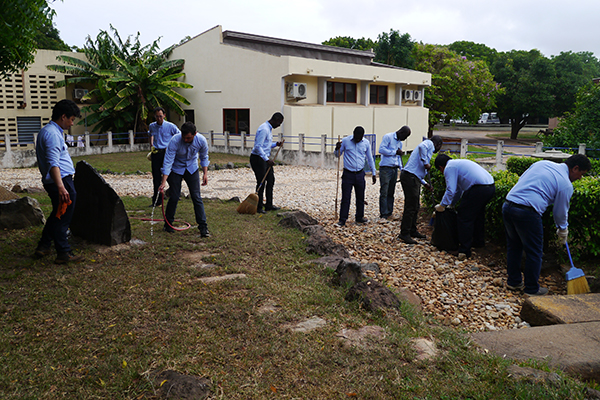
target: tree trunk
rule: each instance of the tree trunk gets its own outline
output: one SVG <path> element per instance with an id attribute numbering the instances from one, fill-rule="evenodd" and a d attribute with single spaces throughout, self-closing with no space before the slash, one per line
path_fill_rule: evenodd
<path id="1" fill-rule="evenodd" d="M 527 117 L 523 117 L 519 118 L 512 118 L 511 123 L 511 134 L 510 138 L 514 140 L 517 139 L 518 134 L 521 128 L 525 126 L 527 121 Z"/>

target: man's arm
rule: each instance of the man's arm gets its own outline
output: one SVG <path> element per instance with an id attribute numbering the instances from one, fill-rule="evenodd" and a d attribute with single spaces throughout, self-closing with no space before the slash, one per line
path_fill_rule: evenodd
<path id="1" fill-rule="evenodd" d="M 206 186 L 208 182 L 208 177 L 207 175 L 208 171 L 208 167 L 202 167 L 203 173 L 202 186 Z"/>
<path id="2" fill-rule="evenodd" d="M 379 148 L 379 153 L 385 156 L 391 156 L 396 155 L 396 149 L 392 149 L 390 145 L 391 141 L 388 135 L 385 135 L 383 138 Z"/>
<path id="3" fill-rule="evenodd" d="M 69 203 L 70 199 L 69 193 L 66 189 L 62 181 L 60 168 L 56 166 L 50 168 L 50 176 L 58 189 L 60 202 L 65 203 Z"/>

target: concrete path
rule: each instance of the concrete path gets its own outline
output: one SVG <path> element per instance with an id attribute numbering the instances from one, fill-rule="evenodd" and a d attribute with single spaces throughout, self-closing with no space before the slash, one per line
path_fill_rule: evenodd
<path id="1" fill-rule="evenodd" d="M 584 380 L 593 379 L 600 383 L 600 293 L 595 293 L 578 295 L 529 297 L 522 307 L 521 318 L 533 325 L 546 325 L 523 329 L 474 333 L 471 336 L 475 343 L 499 356 L 519 360 L 533 359 L 547 361 L 550 366 L 555 367 Z"/>

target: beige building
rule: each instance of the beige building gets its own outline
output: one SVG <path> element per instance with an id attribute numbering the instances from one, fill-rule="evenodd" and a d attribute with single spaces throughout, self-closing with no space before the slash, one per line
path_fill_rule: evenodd
<path id="1" fill-rule="evenodd" d="M 67 54 L 74 57 L 85 59 L 85 55 L 78 53 L 48 50 L 38 50 L 35 57 L 35 61 L 27 69 L 18 74 L 13 74 L 0 80 L 0 145 L 4 145 L 6 134 L 10 136 L 11 146 L 26 148 L 32 146 L 34 134 L 37 134 L 43 125 L 49 122 L 54 104 L 65 98 L 72 99 L 79 103 L 79 99 L 84 92 L 80 90 L 76 91 L 74 86 L 55 88 L 53 83 L 64 79 L 64 74 L 48 70 L 45 66 L 53 64 L 63 64 L 55 59 L 58 55 Z M 69 133 L 74 136 L 83 135 L 86 128 L 82 125 L 76 125 L 70 129 Z"/>
<path id="2" fill-rule="evenodd" d="M 408 124 L 413 133 L 405 145 L 405 149 L 412 149 L 427 135 L 428 121 L 428 109 L 423 107 L 424 88 L 431 85 L 431 74 L 374 63 L 374 53 L 228 31 L 223 32 L 221 26 L 216 26 L 175 48 L 171 56 L 175 59 L 185 59 L 185 81 L 193 85 L 193 89 L 180 90 L 191 103 L 186 109 L 185 119 L 195 122 L 200 132 L 247 132 L 253 137 L 258 127 L 276 111 L 282 112 L 286 118 L 281 130 L 287 142 L 285 148 L 293 150 L 298 148 L 298 135 L 303 133 L 307 151 L 319 151 L 321 135 L 327 135 L 329 152 L 338 138 L 350 135 L 357 124 L 363 126 L 367 134 L 376 134 L 376 150 L 383 135 Z M 176 117 L 171 122 L 180 123 L 184 120 Z"/>

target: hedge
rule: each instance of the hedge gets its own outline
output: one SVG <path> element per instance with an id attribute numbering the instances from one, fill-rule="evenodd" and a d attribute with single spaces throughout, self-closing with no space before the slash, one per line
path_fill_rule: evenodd
<path id="1" fill-rule="evenodd" d="M 569 213 L 569 241 L 572 254 L 574 258 L 580 258 L 586 256 L 600 256 L 600 218 L 596 218 L 600 209 L 600 179 L 595 176 L 587 176 L 573 183 L 574 191 L 571 201 Z M 505 238 L 502 214 L 502 206 L 508 193 L 517 182 L 520 175 L 512 171 L 519 171 L 524 172 L 530 165 L 539 160 L 525 157 L 511 157 L 507 162 L 507 171 L 494 171 L 490 173 L 494 177 L 496 189 L 495 195 L 486 207 L 486 235 L 489 239 L 504 242 Z M 431 174 L 434 190 L 434 200 L 426 189 L 422 191 L 422 201 L 424 206 L 433 212 L 435 204 L 440 202 L 445 191 L 445 180 L 441 172 L 432 167 Z M 550 206 L 543 216 L 545 247 L 556 246 L 556 230 L 552 214 L 552 206 Z M 600 166 L 600 162 L 593 160 L 592 171 Z M 434 160 L 430 163 L 434 166 Z"/>

